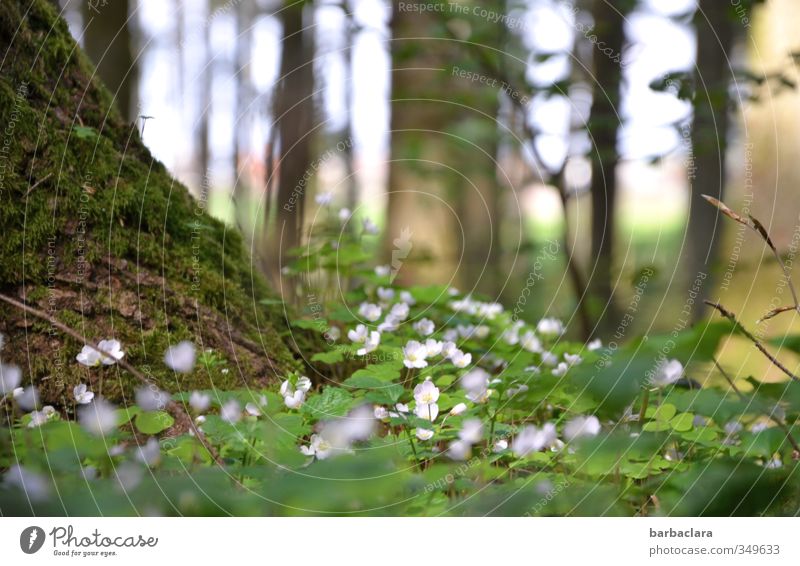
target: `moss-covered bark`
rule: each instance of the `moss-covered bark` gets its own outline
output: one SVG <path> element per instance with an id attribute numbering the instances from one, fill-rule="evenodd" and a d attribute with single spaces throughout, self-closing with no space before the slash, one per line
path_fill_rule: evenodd
<path id="1" fill-rule="evenodd" d="M 242 386 L 246 381 L 265 380 L 296 366 L 282 307 L 253 269 L 239 234 L 212 218 L 146 149 L 135 127 L 122 120 L 107 91 L 95 78 L 92 66 L 70 36 L 67 26 L 46 0 L 3 0 L 0 7 L 0 164 L 0 289 L 68 323 L 91 341 L 114 337 L 122 341 L 128 360 L 168 389 Z M 88 380 L 95 390 L 114 400 L 131 394 L 135 381 L 118 367 L 85 369 L 74 362 L 81 345 L 51 329 L 49 324 L 6 306 L 0 307 L 0 330 L 7 338 L 2 360 L 18 363 L 40 388 L 44 402 L 62 403 L 75 383 Z M 177 376 L 161 363 L 167 345 L 185 339 L 193 340 L 201 349 L 211 348 L 226 359 L 229 371 L 199 366 L 191 375 Z"/>

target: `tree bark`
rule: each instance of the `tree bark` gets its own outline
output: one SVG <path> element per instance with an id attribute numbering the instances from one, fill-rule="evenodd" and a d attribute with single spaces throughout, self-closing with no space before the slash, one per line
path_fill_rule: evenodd
<path id="1" fill-rule="evenodd" d="M 722 232 L 722 218 L 716 208 L 711 206 L 701 197 L 703 193 L 724 201 L 726 178 L 726 157 L 730 125 L 729 114 L 730 97 L 728 90 L 732 75 L 730 58 L 734 40 L 734 21 L 730 14 L 730 3 L 708 0 L 701 0 L 695 19 L 697 32 L 697 56 L 695 75 L 694 119 L 692 133 L 692 158 L 694 172 L 690 171 L 690 212 L 685 245 L 686 283 L 691 284 L 701 271 L 709 276 L 705 279 L 696 304 L 702 305 L 702 299 L 709 297 L 712 286 L 711 269 L 718 257 L 719 239 Z M 703 315 L 703 309 L 698 307 L 692 313 L 695 320 Z"/>
<path id="2" fill-rule="evenodd" d="M 276 203 L 276 218 L 268 243 L 270 251 L 267 272 L 277 278 L 280 269 L 287 261 L 286 251 L 301 243 L 305 200 L 310 189 L 307 177 L 310 173 L 315 125 L 314 105 L 313 30 L 305 30 L 303 23 L 303 2 L 285 6 L 281 12 L 283 27 L 280 76 L 273 109 L 274 125 L 279 130 L 279 158 L 276 165 L 278 177 Z"/>
<path id="3" fill-rule="evenodd" d="M 597 40 L 593 42 L 594 76 L 595 86 L 589 128 L 592 146 L 592 179 L 591 183 L 592 219 L 591 234 L 592 248 L 589 284 L 594 298 L 600 303 L 601 315 L 597 317 L 601 328 L 614 317 L 613 289 L 612 274 L 616 221 L 617 171 L 619 156 L 617 147 L 620 122 L 620 100 L 622 76 L 621 64 L 625 40 L 623 7 L 607 0 L 594 0 L 592 12 Z"/>
<path id="4" fill-rule="evenodd" d="M 131 27 L 134 23 L 133 18 L 129 19 L 129 0 L 116 0 L 106 3 L 87 1 L 83 2 L 83 14 L 85 25 L 84 40 L 84 49 L 91 60 L 95 63 L 99 76 L 108 89 L 115 95 L 115 103 L 126 120 L 132 123 L 136 118 L 136 100 L 137 70 L 133 57 Z"/>
<path id="5" fill-rule="evenodd" d="M 72 39 L 65 23 L 47 0 L 9 0 L 0 6 L 0 42 L 9 49 L 0 69 L 0 120 L 5 126 L 0 136 L 0 221 L 5 233 L 0 242 L 0 291 L 44 312 L 92 341 L 113 338 L 121 340 L 127 361 L 164 389 L 229 388 L 268 382 L 271 377 L 299 367 L 292 350 L 296 336 L 289 336 L 282 307 L 260 303 L 275 296 L 254 270 L 239 234 L 207 215 L 204 207 L 156 161 L 141 141 L 136 126 L 126 122 L 113 104 L 112 95 L 92 77 L 95 70 Z M 43 403 L 71 405 L 71 387 L 87 381 L 97 393 L 116 401 L 130 399 L 139 381 L 118 366 L 86 369 L 74 360 L 82 345 L 46 323 L 6 304 L 0 307 L 0 331 L 7 338 L 2 361 L 23 366 L 26 382 L 38 384 Z M 192 373 L 179 375 L 166 368 L 162 358 L 167 347 L 181 340 L 192 340 L 200 351 L 210 347 L 226 364 L 197 367 Z"/>
<path id="6" fill-rule="evenodd" d="M 477 289 L 494 295 L 503 282 L 498 264 L 501 197 L 496 176 L 497 132 L 500 85 L 478 84 L 458 74 L 461 69 L 454 62 L 464 61 L 468 46 L 441 36 L 442 20 L 435 16 L 396 9 L 393 15 L 391 48 L 393 61 L 392 83 L 391 152 L 385 249 L 401 281 L 454 279 L 465 290 Z M 492 58 L 496 53 L 482 45 L 476 45 Z M 414 254 L 413 258 L 398 258 L 409 250 Z M 470 21 L 477 26 L 490 24 Z"/>

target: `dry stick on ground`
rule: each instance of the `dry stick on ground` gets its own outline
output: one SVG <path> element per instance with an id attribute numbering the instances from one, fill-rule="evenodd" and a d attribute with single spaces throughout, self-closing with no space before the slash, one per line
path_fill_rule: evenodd
<path id="1" fill-rule="evenodd" d="M 48 322 L 66 334 L 91 348 L 103 356 L 109 358 L 114 358 L 111 354 L 102 350 L 94 344 L 86 340 L 76 331 L 43 311 L 27 305 L 13 298 L 0 293 L 0 299 L 14 307 L 24 311 Z M 172 416 L 176 418 L 176 422 L 184 421 L 189 427 L 203 446 L 217 463 L 222 465 L 222 461 L 217 451 L 207 440 L 203 432 L 196 426 L 191 418 L 177 402 L 171 401 L 164 407 Z M 145 385 L 155 387 L 154 383 L 127 361 L 120 359 L 115 362 L 129 372 Z"/>
<path id="2" fill-rule="evenodd" d="M 771 413 L 767 415 L 785 434 L 788 441 L 795 450 L 794 459 L 800 458 L 800 446 L 794 438 L 792 437 L 790 429 L 784 421 Z M 742 401 L 746 400 L 744 394 L 739 390 L 734 381 L 719 363 L 716 357 L 712 356 L 712 359 L 716 367 L 729 384 L 732 389 Z"/>
<path id="3" fill-rule="evenodd" d="M 756 347 L 760 351 L 777 367 L 784 373 L 793 380 L 800 382 L 800 378 L 789 370 L 768 351 L 763 344 L 738 321 L 734 313 L 733 313 L 718 303 L 705 299 L 704 303 L 715 309 L 724 317 L 731 321 Z"/>

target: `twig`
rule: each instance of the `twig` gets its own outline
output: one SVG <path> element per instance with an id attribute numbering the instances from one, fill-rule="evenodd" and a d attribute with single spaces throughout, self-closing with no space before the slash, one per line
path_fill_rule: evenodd
<path id="1" fill-rule="evenodd" d="M 704 299 L 705 304 L 715 309 L 724 317 L 731 321 L 756 347 L 763 354 L 777 367 L 784 373 L 793 380 L 800 382 L 800 378 L 793 373 L 772 355 L 758 339 L 743 326 L 739 322 L 734 314 L 718 303 Z"/>
<path id="2" fill-rule="evenodd" d="M 28 197 L 33 190 L 41 184 L 52 176 L 52 173 L 49 173 L 43 177 L 35 182 L 34 184 L 30 186 L 26 192 L 25 196 Z"/>
<path id="3" fill-rule="evenodd" d="M 800 456 L 800 444 L 791 436 L 791 431 L 784 421 L 771 413 L 767 415 L 785 434 L 787 439 L 792 446 L 795 452 Z M 738 388 L 733 380 L 719 363 L 716 357 L 712 356 L 712 359 L 716 367 L 730 385 L 732 389 L 738 396 L 741 400 L 745 401 L 746 399 L 742 392 Z"/>
<path id="4" fill-rule="evenodd" d="M 786 309 L 782 308 L 771 311 L 760 320 L 766 320 L 789 310 L 796 310 L 800 315 L 800 301 L 798 301 L 798 295 L 791 279 L 790 273 L 777 250 L 767 230 L 761 222 L 753 216 L 748 214 L 746 218 L 730 209 L 727 205 L 715 198 L 708 195 L 702 195 L 703 198 L 725 215 L 737 222 L 753 230 L 761 237 L 771 250 L 774 256 L 781 267 L 791 293 L 794 303 L 792 307 Z"/>
<path id="5" fill-rule="evenodd" d="M 88 341 L 76 331 L 45 312 L 25 304 L 0 292 L 0 299 L 14 307 L 24 311 L 44 320 L 76 340 L 88 346 L 106 358 L 115 358 L 111 354 L 101 349 L 96 345 Z M 196 437 L 217 463 L 222 465 L 222 461 L 216 450 L 208 442 L 203 432 L 196 426 L 191 418 L 177 402 L 171 400 L 164 408 L 177 419 L 187 420 Z M 155 386 L 152 381 L 124 359 L 117 359 L 116 363 L 132 374 L 146 386 Z"/>

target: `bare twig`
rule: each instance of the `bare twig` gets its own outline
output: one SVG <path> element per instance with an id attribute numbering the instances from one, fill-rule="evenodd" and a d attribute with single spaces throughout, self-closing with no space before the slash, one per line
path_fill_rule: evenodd
<path id="1" fill-rule="evenodd" d="M 800 454 L 800 444 L 795 440 L 791 434 L 791 431 L 784 421 L 771 413 L 767 415 L 785 434 L 787 439 L 794 449 L 795 453 Z M 716 357 L 712 357 L 713 362 L 718 370 L 723 376 L 740 399 L 744 401 L 746 399 L 742 392 L 738 388 L 733 380 L 719 363 Z"/>
<path id="2" fill-rule="evenodd" d="M 800 382 L 800 378 L 793 373 L 787 368 L 771 354 L 769 352 L 762 343 L 739 322 L 734 314 L 718 303 L 705 299 L 704 303 L 715 309 L 724 317 L 731 321 L 756 347 L 760 351 L 777 367 L 784 373 L 793 380 Z"/>
<path id="3" fill-rule="evenodd" d="M 782 312 L 794 310 L 800 314 L 800 302 L 795 288 L 791 279 L 791 274 L 779 254 L 767 230 L 761 222 L 751 215 L 748 214 L 746 218 L 730 209 L 727 205 L 715 198 L 707 195 L 702 195 L 702 197 L 724 214 L 735 221 L 753 230 L 761 237 L 771 250 L 782 270 L 793 298 L 794 304 L 792 307 L 785 309 L 776 309 L 766 314 L 759 322 L 773 317 Z"/>
<path id="4" fill-rule="evenodd" d="M 41 184 L 52 176 L 52 173 L 49 173 L 43 177 L 30 186 L 26 192 L 26 197 L 29 196 L 32 191 Z"/>
<path id="5" fill-rule="evenodd" d="M 103 350 L 93 343 L 88 341 L 76 331 L 45 312 L 25 304 L 0 292 L 0 299 L 12 306 L 48 322 L 56 328 L 78 341 L 88 346 L 106 358 L 114 358 L 110 353 Z M 210 445 L 204 434 L 194 423 L 192 419 L 176 401 L 170 401 L 164 408 L 178 420 L 185 420 L 201 444 L 218 464 L 222 464 L 222 460 L 215 448 Z M 155 386 L 151 380 L 124 359 L 119 359 L 115 362 L 129 372 L 145 385 L 150 386 Z"/>

